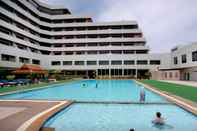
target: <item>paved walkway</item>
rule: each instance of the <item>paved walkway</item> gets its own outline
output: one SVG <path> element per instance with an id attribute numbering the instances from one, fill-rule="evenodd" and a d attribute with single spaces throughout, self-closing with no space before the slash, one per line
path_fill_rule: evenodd
<path id="1" fill-rule="evenodd" d="M 0 100 L 0 131 L 15 131 L 22 125 L 33 117 L 59 104 L 61 103 L 57 101 L 42 101 L 36 100 L 38 101 L 22 100 L 19 101 L 15 100 Z M 33 129 L 32 131 L 34 131 Z"/>
<path id="2" fill-rule="evenodd" d="M 197 82 L 193 81 L 179 81 L 165 80 L 159 80 L 161 81 L 171 83 L 185 85 L 197 87 Z"/>

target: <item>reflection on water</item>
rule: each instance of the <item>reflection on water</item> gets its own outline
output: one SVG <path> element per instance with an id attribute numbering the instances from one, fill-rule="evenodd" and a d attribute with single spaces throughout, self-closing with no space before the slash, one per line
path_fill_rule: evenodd
<path id="1" fill-rule="evenodd" d="M 160 130 L 173 129 L 174 127 L 172 125 L 168 124 L 164 123 L 166 124 L 154 124 L 154 122 L 152 127 L 154 127 Z"/>

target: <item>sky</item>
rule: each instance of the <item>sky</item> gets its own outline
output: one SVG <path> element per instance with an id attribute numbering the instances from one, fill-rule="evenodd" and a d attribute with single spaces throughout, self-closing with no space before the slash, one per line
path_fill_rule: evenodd
<path id="1" fill-rule="evenodd" d="M 193 42 L 197 42 L 197 0 L 39 0 L 45 3 L 52 5 L 60 5 L 65 7 L 69 9 L 73 15 L 77 15 L 88 16 L 92 17 L 94 22 L 102 22 L 119 21 L 134 20 L 138 22 L 139 26 L 143 33 L 151 52 L 154 53 L 162 53 L 169 52 L 174 47 L 178 45 L 185 45 L 189 44 Z"/>

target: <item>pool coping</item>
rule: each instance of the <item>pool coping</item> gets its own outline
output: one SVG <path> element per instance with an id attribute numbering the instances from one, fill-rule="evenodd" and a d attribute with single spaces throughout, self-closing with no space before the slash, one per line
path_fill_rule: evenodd
<path id="1" fill-rule="evenodd" d="M 180 97 L 167 92 L 163 91 L 157 89 L 153 86 L 148 85 L 143 83 L 136 80 L 134 80 L 137 84 L 141 85 L 157 94 L 159 94 L 159 95 L 164 97 L 169 101 L 184 109 L 193 114 L 197 116 L 197 106 L 194 106 L 194 104 L 191 104 L 194 102 L 191 102 L 185 99 Z"/>
<path id="2" fill-rule="evenodd" d="M 36 116 L 42 112 L 43 112 L 55 106 L 55 105 L 59 105 L 62 101 L 57 101 L 35 100 L 0 100 L 0 107 L 12 107 L 16 108 L 19 107 L 23 107 L 26 109 L 17 113 L 15 113 L 0 120 L 1 121 L 0 124 L 1 125 L 0 130 L 9 131 L 15 131 L 20 127 L 27 121 L 31 119 L 32 119 L 32 117 Z M 37 131 L 39 130 L 34 130 Z"/>
<path id="3" fill-rule="evenodd" d="M 72 101 L 65 100 L 63 101 L 56 101 L 55 102 L 59 102 L 59 104 L 55 105 L 48 109 L 43 111 L 32 117 L 28 120 L 23 123 L 18 129 L 15 130 L 18 131 L 39 131 L 41 128 L 44 122 L 56 113 L 58 113 L 60 111 L 73 103 Z M 49 101 L 45 100 L 42 101 L 49 102 L 50 100 Z M 32 100 L 32 102 L 35 102 L 35 100 Z M 31 100 L 27 100 L 25 101 L 29 101 Z M 53 101 L 51 101 L 53 102 L 55 101 Z"/>

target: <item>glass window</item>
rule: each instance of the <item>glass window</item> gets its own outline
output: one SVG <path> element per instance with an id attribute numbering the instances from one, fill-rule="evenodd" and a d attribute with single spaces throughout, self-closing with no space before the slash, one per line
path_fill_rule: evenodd
<path id="1" fill-rule="evenodd" d="M 30 63 L 30 62 L 28 58 L 20 57 L 19 58 L 19 62 L 22 63 Z"/>
<path id="2" fill-rule="evenodd" d="M 109 65 L 109 61 L 104 61 L 106 60 L 103 61 L 99 61 L 99 65 Z"/>
<path id="3" fill-rule="evenodd" d="M 124 63 L 124 65 L 134 65 L 135 63 L 135 61 L 133 60 L 125 60 Z"/>
<path id="4" fill-rule="evenodd" d="M 192 52 L 192 61 L 197 61 L 197 51 L 193 51 L 195 52 Z"/>
<path id="5" fill-rule="evenodd" d="M 84 61 L 75 61 L 75 65 L 84 65 Z"/>
<path id="6" fill-rule="evenodd" d="M 59 61 L 52 61 L 51 64 L 52 66 L 61 65 L 61 62 Z"/>
<path id="7" fill-rule="evenodd" d="M 176 57 L 174 57 L 174 64 L 178 64 L 178 58 Z"/>
<path id="8" fill-rule="evenodd" d="M 40 65 L 40 60 L 32 59 L 32 64 Z"/>
<path id="9" fill-rule="evenodd" d="M 87 61 L 87 65 L 97 65 L 97 62 L 95 61 Z"/>
<path id="10" fill-rule="evenodd" d="M 137 64 L 140 65 L 147 65 L 148 63 L 148 61 L 146 60 L 137 60 Z"/>
<path id="11" fill-rule="evenodd" d="M 150 65 L 160 65 L 160 60 L 150 60 Z"/>
<path id="12" fill-rule="evenodd" d="M 5 54 L 1 54 L 1 60 L 4 61 L 16 62 L 16 57 L 14 56 L 9 55 Z"/>
<path id="13" fill-rule="evenodd" d="M 170 78 L 174 77 L 173 76 L 172 72 L 170 72 L 169 75 Z"/>
<path id="14" fill-rule="evenodd" d="M 112 60 L 111 63 L 111 65 L 122 65 L 122 61 L 120 60 Z"/>
<path id="15" fill-rule="evenodd" d="M 185 53 L 184 55 L 181 56 L 182 60 L 182 63 L 186 63 L 187 62 L 187 58 Z"/>
<path id="16" fill-rule="evenodd" d="M 111 52 L 108 50 L 102 50 L 104 51 L 99 51 L 99 54 L 109 54 Z"/>
<path id="17" fill-rule="evenodd" d="M 72 65 L 72 61 L 63 61 L 63 65 Z"/>

